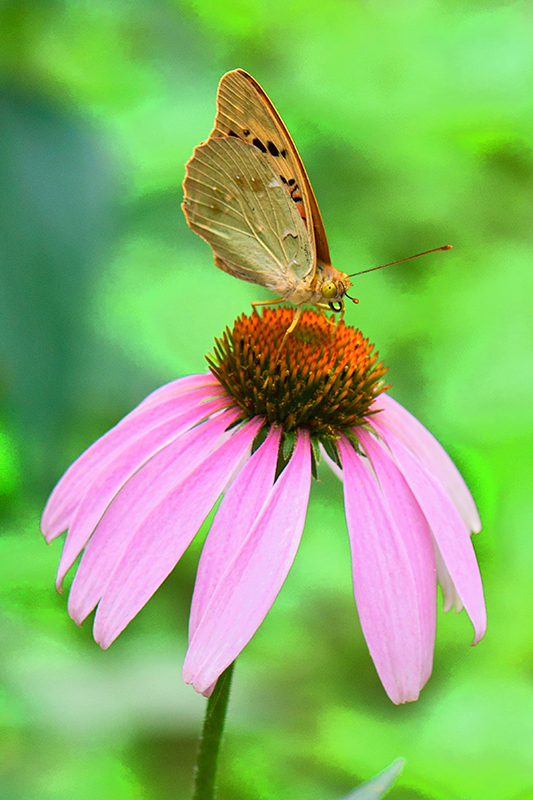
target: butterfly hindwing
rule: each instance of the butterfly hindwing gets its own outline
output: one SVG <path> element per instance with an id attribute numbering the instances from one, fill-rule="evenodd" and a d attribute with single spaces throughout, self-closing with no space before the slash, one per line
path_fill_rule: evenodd
<path id="1" fill-rule="evenodd" d="M 265 159 L 260 150 L 237 137 L 215 138 L 198 146 L 188 164 L 184 183 L 185 197 L 183 207 L 189 226 L 211 245 L 218 266 L 236 277 L 266 286 L 283 295 L 294 288 L 312 270 L 314 253 L 305 224 L 278 173 L 274 172 L 269 159 Z"/>

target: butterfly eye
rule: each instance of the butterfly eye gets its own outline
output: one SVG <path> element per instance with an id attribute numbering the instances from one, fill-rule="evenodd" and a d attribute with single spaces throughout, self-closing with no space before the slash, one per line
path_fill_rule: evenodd
<path id="1" fill-rule="evenodd" d="M 322 285 L 320 290 L 323 297 L 327 299 L 331 299 L 337 296 L 338 292 L 337 286 L 334 281 L 325 281 Z"/>

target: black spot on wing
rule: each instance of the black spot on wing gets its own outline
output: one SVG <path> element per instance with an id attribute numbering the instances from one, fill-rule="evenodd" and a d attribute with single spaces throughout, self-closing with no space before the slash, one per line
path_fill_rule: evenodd
<path id="1" fill-rule="evenodd" d="M 279 155 L 279 151 L 275 144 L 273 142 L 269 141 L 267 143 L 268 150 L 270 154 L 276 157 L 280 156 Z"/>
<path id="2" fill-rule="evenodd" d="M 285 158 L 287 158 L 287 153 L 286 149 L 282 149 L 280 152 L 282 157 Z"/>
<path id="3" fill-rule="evenodd" d="M 246 137 L 250 135 L 250 131 L 247 129 L 243 129 L 243 135 Z"/>
<path id="4" fill-rule="evenodd" d="M 280 177 L 281 181 L 285 184 L 287 184 L 287 179 L 282 175 L 280 175 Z"/>
<path id="5" fill-rule="evenodd" d="M 252 144 L 257 148 L 263 153 L 267 153 L 267 149 L 261 140 L 256 137 L 252 140 Z"/>
<path id="6" fill-rule="evenodd" d="M 229 130 L 228 135 L 236 138 L 240 138 L 237 133 L 236 134 L 233 130 Z"/>
<path id="7" fill-rule="evenodd" d="M 288 180 L 288 185 L 292 187 L 296 183 L 295 179 L 292 178 Z"/>

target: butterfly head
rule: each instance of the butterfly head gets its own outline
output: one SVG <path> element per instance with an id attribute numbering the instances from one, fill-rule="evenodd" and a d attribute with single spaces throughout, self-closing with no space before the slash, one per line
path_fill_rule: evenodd
<path id="1" fill-rule="evenodd" d="M 342 303 L 345 296 L 352 283 L 346 274 L 337 270 L 330 265 L 319 270 L 322 274 L 323 280 L 319 279 L 317 288 L 321 301 L 327 301 L 329 304 Z"/>

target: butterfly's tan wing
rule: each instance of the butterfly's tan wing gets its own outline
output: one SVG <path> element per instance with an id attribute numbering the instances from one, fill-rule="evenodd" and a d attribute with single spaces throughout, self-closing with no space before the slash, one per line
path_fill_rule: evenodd
<path id="1" fill-rule="evenodd" d="M 184 183 L 185 195 L 183 207 L 189 226 L 212 246 L 217 266 L 238 278 L 263 285 L 287 298 L 295 291 L 312 266 L 314 253 L 305 225 L 279 176 L 274 173 L 269 162 L 258 149 L 234 137 L 212 139 L 196 148 L 188 164 Z"/>
<path id="2" fill-rule="evenodd" d="M 189 226 L 212 246 L 216 265 L 239 278 L 264 285 L 297 303 L 307 298 L 292 294 L 305 277 L 307 285 L 312 284 L 318 262 L 330 263 L 327 242 L 319 210 L 302 163 L 290 136 L 276 110 L 259 85 L 245 72 L 237 70 L 224 75 L 219 85 L 215 126 L 207 142 L 197 147 L 186 168 L 184 210 Z"/>
<path id="3" fill-rule="evenodd" d="M 243 70 L 238 69 L 225 74 L 220 81 L 217 96 L 217 112 L 214 128 L 209 138 L 238 137 L 256 147 L 272 165 L 275 172 L 281 176 L 291 188 L 293 195 L 299 190 L 303 206 L 300 210 L 308 228 L 310 237 L 313 242 L 318 262 L 325 265 L 331 264 L 328 244 L 324 226 L 315 196 L 301 159 L 289 133 L 280 116 L 267 95 L 254 78 Z"/>

